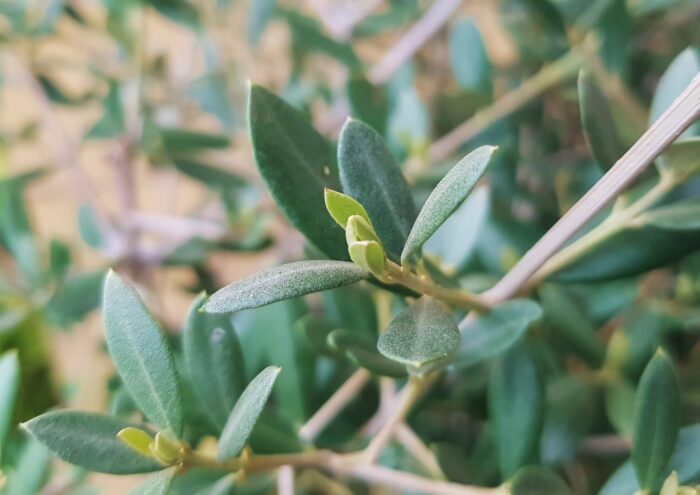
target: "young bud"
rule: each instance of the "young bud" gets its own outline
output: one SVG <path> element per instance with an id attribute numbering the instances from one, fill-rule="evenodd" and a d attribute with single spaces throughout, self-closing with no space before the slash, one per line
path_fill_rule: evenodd
<path id="1" fill-rule="evenodd" d="M 351 260 L 356 264 L 368 270 L 376 275 L 381 275 L 385 267 L 385 254 L 383 249 L 379 243 L 375 241 L 358 241 L 350 244 L 348 249 Z"/>
<path id="2" fill-rule="evenodd" d="M 371 221 L 365 209 L 361 204 L 351 197 L 333 190 L 326 188 L 324 191 L 324 199 L 327 210 L 335 221 L 343 228 L 345 229 L 349 218 L 355 214 L 363 218 L 371 225 Z"/>
<path id="3" fill-rule="evenodd" d="M 155 438 L 155 442 L 152 443 L 150 447 L 155 456 L 163 463 L 167 465 L 171 465 L 180 461 L 181 455 L 181 446 L 176 442 L 170 439 L 160 431 Z"/>
<path id="4" fill-rule="evenodd" d="M 353 215 L 348 218 L 346 226 L 346 240 L 349 247 L 353 242 L 363 241 L 375 241 L 381 244 L 381 243 L 371 224 L 360 215 Z"/>
<path id="5" fill-rule="evenodd" d="M 660 491 L 660 495 L 677 495 L 678 489 L 679 488 L 678 477 L 676 471 L 673 471 L 666 479 Z"/>
<path id="6" fill-rule="evenodd" d="M 629 351 L 629 340 L 622 331 L 616 331 L 608 343 L 605 367 L 610 370 L 615 371 L 619 371 L 624 365 L 627 359 Z"/>
<path id="7" fill-rule="evenodd" d="M 146 432 L 140 429 L 132 427 L 128 427 L 121 430 L 117 433 L 117 437 L 130 448 L 138 453 L 147 457 L 153 457 L 150 447 L 153 438 Z"/>

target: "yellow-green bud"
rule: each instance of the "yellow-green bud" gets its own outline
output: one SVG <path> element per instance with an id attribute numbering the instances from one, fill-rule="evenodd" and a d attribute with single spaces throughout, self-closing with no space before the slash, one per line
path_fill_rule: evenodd
<path id="1" fill-rule="evenodd" d="M 357 215 L 363 217 L 371 226 L 371 221 L 365 209 L 361 204 L 351 197 L 336 191 L 326 188 L 324 191 L 324 197 L 326 208 L 332 217 L 341 227 L 345 229 L 350 216 Z"/>
<path id="2" fill-rule="evenodd" d="M 140 429 L 132 427 L 128 427 L 121 430 L 117 433 L 117 437 L 127 446 L 138 453 L 147 457 L 153 457 L 150 447 L 153 438 L 146 432 Z"/>
<path id="3" fill-rule="evenodd" d="M 384 251 L 381 245 L 375 241 L 358 241 L 350 244 L 348 249 L 351 260 L 356 264 L 368 270 L 376 275 L 382 274 L 384 270 L 386 260 Z"/>

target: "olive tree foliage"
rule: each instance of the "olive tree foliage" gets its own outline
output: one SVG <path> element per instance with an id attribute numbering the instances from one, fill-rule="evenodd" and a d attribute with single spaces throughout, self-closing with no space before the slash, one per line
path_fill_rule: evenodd
<path id="1" fill-rule="evenodd" d="M 496 11 L 517 54 L 507 67 L 493 59 L 482 23 L 456 0 L 351 2 L 346 12 L 322 2 L 139 0 L 8 2 L 0 6 L 4 92 L 19 84 L 41 109 L 24 127 L 2 132 L 3 163 L 0 196 L 0 494 L 96 493 L 90 474 L 146 475 L 132 494 L 350 493 L 674 495 L 700 493 L 700 422 L 697 399 L 700 208 L 697 176 L 700 171 L 700 13 L 695 2 L 682 0 L 502 1 Z M 49 358 L 53 331 L 81 331 L 76 325 L 97 309 L 102 317 L 106 352 L 116 368 L 102 414 L 69 409 L 70 394 L 59 393 Z M 26 191 L 60 171 L 76 202 L 73 224 L 82 242 L 45 238 L 38 229 Z M 181 216 L 146 214 L 137 200 L 150 186 L 136 180 L 135 169 L 140 165 L 205 187 L 208 201 Z M 147 50 L 152 23 L 160 23 L 194 38 L 202 68 L 183 83 L 172 76 L 170 58 Z M 155 275 L 175 268 L 191 272 L 189 313 L 181 323 L 159 313 L 151 295 L 158 291 Z M 107 209 L 81 157 L 94 144 L 109 149 L 119 208 Z M 239 264 L 252 252 L 265 253 L 269 266 L 245 278 L 224 281 L 211 261 L 213 254 Z M 290 67 L 268 77 L 274 85 L 246 81 L 273 39 Z M 12 152 L 27 144 L 46 148 L 51 159 L 41 167 L 14 173 Z M 77 42 L 87 58 L 72 68 L 43 51 L 48 45 Z M 90 110 L 97 116 L 78 138 L 64 124 L 61 114 Z M 91 82 L 79 95 L 61 79 L 61 70 L 77 70 Z M 101 260 L 100 267 L 87 272 L 77 260 L 84 249 Z M 87 46 L 93 38 L 109 45 L 109 60 Z M 57 457 L 79 469 L 52 475 Z M 250 162 L 248 173 L 230 163 L 230 157 Z M 303 236 L 304 249 L 286 249 Z"/>

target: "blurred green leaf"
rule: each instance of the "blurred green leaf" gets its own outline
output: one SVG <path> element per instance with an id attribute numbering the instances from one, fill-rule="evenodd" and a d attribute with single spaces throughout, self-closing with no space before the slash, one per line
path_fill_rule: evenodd
<path id="1" fill-rule="evenodd" d="M 108 139 L 117 137 L 125 132 L 125 119 L 120 98 L 120 86 L 118 81 L 112 79 L 108 80 L 109 90 L 102 104 L 102 115 L 85 137 L 88 139 Z"/>
<path id="2" fill-rule="evenodd" d="M 324 206 L 324 188 L 340 190 L 328 143 L 310 124 L 305 117 L 278 97 L 262 87 L 253 85 L 250 89 L 248 110 L 250 134 L 258 167 L 275 201 L 291 223 L 317 247 L 333 259 L 348 259 L 347 249 L 342 231 L 327 213 Z"/>
<path id="3" fill-rule="evenodd" d="M 642 376 L 637 393 L 632 455 L 632 459 L 640 486 L 645 489 L 652 490 L 663 482 L 665 469 L 675 449 L 679 429 L 680 413 L 680 392 L 672 363 L 666 355 L 660 351 L 651 359 Z"/>
<path id="4" fill-rule="evenodd" d="M 656 161 L 656 165 L 661 173 L 669 173 L 674 176 L 679 180 L 689 178 L 700 170 L 700 137 L 692 137 L 688 138 L 682 138 L 672 143 Z"/>
<path id="5" fill-rule="evenodd" d="M 230 140 L 227 135 L 193 131 L 185 129 L 177 128 L 160 128 L 160 135 L 164 148 L 168 154 L 173 155 L 182 153 L 212 149 L 224 149 L 230 147 Z"/>
<path id="6" fill-rule="evenodd" d="M 451 313 L 443 304 L 431 298 L 423 296 L 394 318 L 379 338 L 377 348 L 383 355 L 395 361 L 403 363 L 418 372 L 429 364 L 448 358 L 458 348 L 460 341 L 459 330 Z"/>
<path id="7" fill-rule="evenodd" d="M 6 440 L 10 431 L 14 412 L 14 408 L 19 388 L 19 363 L 18 356 L 16 351 L 8 351 L 0 356 L 0 461 L 2 457 L 6 444 Z"/>
<path id="8" fill-rule="evenodd" d="M 196 298 L 190 309 L 183 335 L 183 346 L 187 364 L 194 387 L 207 413 L 217 427 L 223 429 L 229 415 L 245 386 L 245 369 L 243 351 L 237 335 L 233 327 L 230 317 L 223 315 L 212 315 L 200 311 L 206 296 L 203 294 Z"/>
<path id="9" fill-rule="evenodd" d="M 360 63 L 350 44 L 337 41 L 325 35 L 322 31 L 318 23 L 313 19 L 290 10 L 285 10 L 284 13 L 292 33 L 293 55 L 299 60 L 309 53 L 314 52 L 322 53 L 337 60 L 346 66 L 352 68 L 358 67 Z"/>
<path id="10" fill-rule="evenodd" d="M 200 23 L 197 9 L 191 3 L 186 0 L 146 0 L 146 3 L 152 6 L 162 15 L 172 21 L 191 29 L 197 29 Z"/>
<path id="11" fill-rule="evenodd" d="M 401 254 L 401 264 L 406 264 L 414 253 L 420 250 L 423 245 L 464 201 L 485 171 L 492 155 L 498 149 L 493 146 L 482 146 L 469 153 L 454 166 L 435 187 L 420 211 L 411 229 Z"/>
<path id="12" fill-rule="evenodd" d="M 244 187 L 247 184 L 245 180 L 233 173 L 222 168 L 206 164 L 196 159 L 181 157 L 172 157 L 171 159 L 175 168 L 182 173 L 190 177 L 215 190 Z"/>
<path id="13" fill-rule="evenodd" d="M 451 27 L 449 37 L 450 58 L 452 70 L 461 90 L 491 94 L 491 65 L 481 35 L 474 19 L 461 16 Z"/>
<path id="14" fill-rule="evenodd" d="M 382 376 L 398 377 L 402 377 L 406 375 L 406 370 L 405 366 L 380 354 L 375 343 L 366 335 L 343 329 L 336 329 L 328 334 L 327 340 L 330 347 L 344 353 L 349 359 L 359 366 L 367 369 L 372 372 Z"/>
<path id="15" fill-rule="evenodd" d="M 88 314 L 99 306 L 102 298 L 102 287 L 105 275 L 105 271 L 100 271 L 82 273 L 64 280 L 46 306 L 47 318 L 50 322 L 66 329 L 74 324 L 83 320 Z"/>
<path id="16" fill-rule="evenodd" d="M 270 395 L 272 388 L 281 369 L 274 366 L 269 366 L 257 375 L 248 385 L 241 395 L 230 414 L 220 438 L 217 457 L 220 462 L 238 456 L 243 449 Z"/>
<path id="17" fill-rule="evenodd" d="M 257 45 L 264 30 L 272 16 L 277 5 L 277 0 L 257 0 L 250 5 L 247 22 L 247 36 L 248 42 L 252 45 Z"/>
<path id="18" fill-rule="evenodd" d="M 31 437 L 24 445 L 16 462 L 14 471 L 9 476 L 9 480 L 3 492 L 4 495 L 35 495 L 40 492 L 46 481 L 50 472 L 52 459 L 49 450 L 40 442 Z"/>
<path id="19" fill-rule="evenodd" d="M 657 227 L 669 230 L 692 231 L 700 229 L 700 198 L 693 198 L 685 200 L 679 201 L 647 212 L 639 217 L 640 223 Z"/>
<path id="20" fill-rule="evenodd" d="M 57 411 L 44 414 L 22 425 L 34 438 L 46 446 L 57 456 L 67 462 L 93 471 L 114 474 L 129 474 L 149 472 L 161 469 L 163 467 L 153 459 L 138 454 L 116 437 L 117 433 L 127 427 L 144 427 L 124 422 L 119 419 L 103 415 L 70 411 Z"/>
<path id="21" fill-rule="evenodd" d="M 161 427 L 167 428 L 178 438 L 183 429 L 183 407 L 181 386 L 175 366 L 174 358 L 161 327 L 147 309 L 135 289 L 114 272 L 110 271 L 105 279 L 103 315 L 108 348 L 113 361 L 127 389 L 136 403 L 149 419 Z"/>
<path id="22" fill-rule="evenodd" d="M 351 263 L 339 261 L 317 260 L 295 262 L 264 270 L 251 276 L 232 283 L 213 294 L 206 302 L 203 309 L 207 312 L 214 313 L 227 313 L 259 307 L 275 302 L 358 282 L 369 277 L 369 272 Z"/>
<path id="23" fill-rule="evenodd" d="M 341 181 L 344 192 L 355 199 L 365 207 L 380 238 L 391 257 L 398 258 L 415 219 L 415 208 L 409 188 L 403 175 L 379 135 L 367 125 L 358 121 L 348 120 L 341 131 L 338 149 L 338 159 Z"/>
<path id="24" fill-rule="evenodd" d="M 173 479 L 177 472 L 177 468 L 170 468 L 150 476 L 136 488 L 130 492 L 130 495 L 168 495 Z"/>
<path id="25" fill-rule="evenodd" d="M 628 438 L 632 436 L 634 427 L 635 405 L 635 389 L 628 381 L 623 378 L 617 378 L 606 385 L 605 396 L 605 405 L 607 417 L 618 433 Z"/>
<path id="26" fill-rule="evenodd" d="M 372 85 L 364 76 L 355 74 L 349 78 L 346 86 L 346 90 L 350 105 L 352 116 L 366 123 L 379 133 L 383 134 L 386 128 L 388 113 L 388 102 L 385 94 L 383 88 Z"/>
<path id="27" fill-rule="evenodd" d="M 193 81 L 190 87 L 189 92 L 190 96 L 195 100 L 204 111 L 215 115 L 223 127 L 227 131 L 233 131 L 237 118 L 229 93 L 228 79 L 224 72 L 212 72 L 201 77 Z"/>
<path id="28" fill-rule="evenodd" d="M 87 204 L 82 204 L 78 210 L 78 227 L 81 238 L 87 245 L 95 249 L 100 249 L 104 247 L 102 234 L 96 214 L 93 208 Z"/>
<path id="29" fill-rule="evenodd" d="M 500 469 L 503 479 L 509 479 L 522 467 L 537 460 L 544 410 L 544 391 L 535 365 L 525 348 L 516 347 L 503 356 L 492 370 L 489 386 L 489 409 L 498 449 Z"/>
<path id="30" fill-rule="evenodd" d="M 549 469 L 538 466 L 528 466 L 519 470 L 513 478 L 510 487 L 510 495 L 570 495 L 571 491 L 564 481 Z"/>
<path id="31" fill-rule="evenodd" d="M 462 341 L 454 360 L 454 365 L 460 367 L 470 366 L 498 355 L 510 348 L 522 337 L 531 324 L 542 316 L 542 310 L 535 302 L 523 299 L 514 299 L 500 304 L 487 313 L 480 315 L 465 325 L 462 329 Z"/>

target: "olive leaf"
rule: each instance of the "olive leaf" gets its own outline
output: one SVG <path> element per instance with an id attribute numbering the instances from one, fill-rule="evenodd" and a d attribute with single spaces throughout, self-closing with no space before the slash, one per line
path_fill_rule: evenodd
<path id="1" fill-rule="evenodd" d="M 522 299 L 516 299 L 499 304 L 487 313 L 479 315 L 475 319 L 468 322 L 462 329 L 462 338 L 460 347 L 454 359 L 454 366 L 461 367 L 471 366 L 484 360 L 497 356 L 511 347 L 521 338 L 533 322 L 539 319 L 542 315 L 542 311 L 538 304 L 533 301 Z"/>
<path id="2" fill-rule="evenodd" d="M 680 201 L 658 208 L 652 210 L 640 215 L 639 222 L 643 224 L 670 230 L 676 230 L 687 231 L 700 230 L 700 199 L 696 198 L 692 198 Z"/>
<path id="3" fill-rule="evenodd" d="M 460 341 L 459 330 L 451 313 L 443 304 L 430 297 L 424 296 L 394 318 L 378 340 L 377 348 L 383 355 L 393 360 L 404 364 L 417 371 L 429 364 L 436 361 L 448 358 L 458 348 Z"/>
<path id="4" fill-rule="evenodd" d="M 131 491 L 129 495 L 168 495 L 173 479 L 177 472 L 177 468 L 173 467 L 152 475 L 150 476 L 137 487 Z"/>
<path id="5" fill-rule="evenodd" d="M 459 85 L 464 91 L 491 93 L 491 67 L 481 34 L 473 18 L 461 17 L 455 22 L 450 30 L 449 37 L 450 60 L 452 70 Z"/>
<path id="6" fill-rule="evenodd" d="M 334 349 L 343 353 L 353 362 L 359 366 L 379 375 L 398 378 L 406 376 L 406 366 L 386 357 L 378 351 L 376 342 L 367 335 L 344 329 L 337 329 L 330 332 L 327 336 L 327 342 L 330 348 Z"/>
<path id="7" fill-rule="evenodd" d="M 672 363 L 662 351 L 657 351 L 645 369 L 640 380 L 637 396 L 633 439 L 632 458 L 640 487 L 647 490 L 655 488 L 665 478 L 664 471 L 675 449 L 680 425 L 680 391 Z"/>
<path id="8" fill-rule="evenodd" d="M 186 129 L 176 128 L 162 128 L 160 131 L 160 136 L 164 147 L 169 154 L 174 154 L 178 153 L 210 149 L 218 149 L 227 148 L 230 144 L 230 139 L 226 135 L 192 131 Z"/>
<path id="9" fill-rule="evenodd" d="M 164 428 L 168 428 L 175 436 L 180 436 L 183 428 L 183 408 L 181 387 L 172 352 L 160 326 L 147 309 L 135 289 L 111 270 L 106 277 L 104 292 L 104 322 L 109 352 L 126 388 L 138 406 L 151 421 Z"/>
<path id="10" fill-rule="evenodd" d="M 0 356 L 0 460 L 5 446 L 5 441 L 9 433 L 19 386 L 20 372 L 18 356 L 16 351 L 9 351 Z"/>
<path id="11" fill-rule="evenodd" d="M 415 207 L 411 193 L 404 177 L 379 134 L 364 123 L 350 119 L 345 124 L 340 135 L 338 149 L 338 164 L 343 191 L 364 206 L 379 237 L 391 256 L 397 257 L 402 250 L 407 237 L 415 218 Z"/>
<path id="12" fill-rule="evenodd" d="M 31 436 L 49 448 L 56 456 L 69 463 L 94 471 L 113 474 L 130 474 L 150 472 L 162 469 L 161 465 L 153 459 L 139 454 L 122 442 L 117 436 L 120 431 L 128 427 L 144 428 L 116 418 L 104 415 L 71 411 L 56 411 L 43 414 L 21 425 Z"/>
<path id="13" fill-rule="evenodd" d="M 306 117 L 271 92 L 254 84 L 249 91 L 248 119 L 251 138 L 258 168 L 276 203 L 290 222 L 312 243 L 330 257 L 336 259 L 348 259 L 342 231 L 328 215 L 324 206 L 324 188 L 340 189 L 328 143 L 309 123 Z"/>
<path id="14" fill-rule="evenodd" d="M 324 191 L 324 199 L 327 210 L 338 225 L 345 229 L 349 218 L 355 215 L 362 217 L 371 227 L 371 221 L 366 211 L 362 205 L 351 197 L 333 190 L 326 188 Z"/>
<path id="15" fill-rule="evenodd" d="M 538 466 L 526 466 L 518 471 L 514 477 L 510 485 L 510 495 L 570 495 L 571 491 L 562 479 L 549 469 Z"/>
<path id="16" fill-rule="evenodd" d="M 223 429 L 230 413 L 245 386 L 245 371 L 243 351 L 229 316 L 205 313 L 200 310 L 206 296 L 202 294 L 194 300 L 188 316 L 183 334 L 183 346 L 187 364 L 196 393 L 206 406 L 205 410 L 217 427 Z"/>
<path id="17" fill-rule="evenodd" d="M 351 284 L 369 278 L 370 275 L 368 271 L 352 263 L 339 261 L 318 260 L 320 261 L 302 261 L 287 264 L 261 271 L 251 276 L 232 283 L 214 293 L 206 302 L 203 308 L 205 312 L 216 313 L 226 313 L 259 307 L 275 302 L 329 289 Z"/>
<path id="18" fill-rule="evenodd" d="M 481 177 L 486 169 L 491 157 L 497 148 L 493 146 L 482 146 L 468 154 L 453 167 L 437 185 L 426 201 L 410 231 L 401 255 L 401 261 L 404 265 L 413 254 L 419 250 L 422 246 L 463 202 Z"/>
<path id="19" fill-rule="evenodd" d="M 281 369 L 274 366 L 269 366 L 259 373 L 247 386 L 236 403 L 230 414 L 220 438 L 217 457 L 220 462 L 238 456 L 243 449 L 272 391 L 273 386 Z"/>
<path id="20" fill-rule="evenodd" d="M 671 144 L 655 162 L 660 172 L 670 174 L 675 177 L 677 181 L 685 180 L 697 173 L 700 169 L 700 137 L 693 137 L 679 139 Z"/>
<path id="21" fill-rule="evenodd" d="M 502 476 L 507 479 L 514 475 L 520 468 L 536 460 L 543 423 L 544 411 L 544 396 L 543 387 L 534 363 L 524 348 L 516 347 L 502 357 L 492 371 L 489 384 L 489 409 L 498 452 L 499 464 Z"/>

